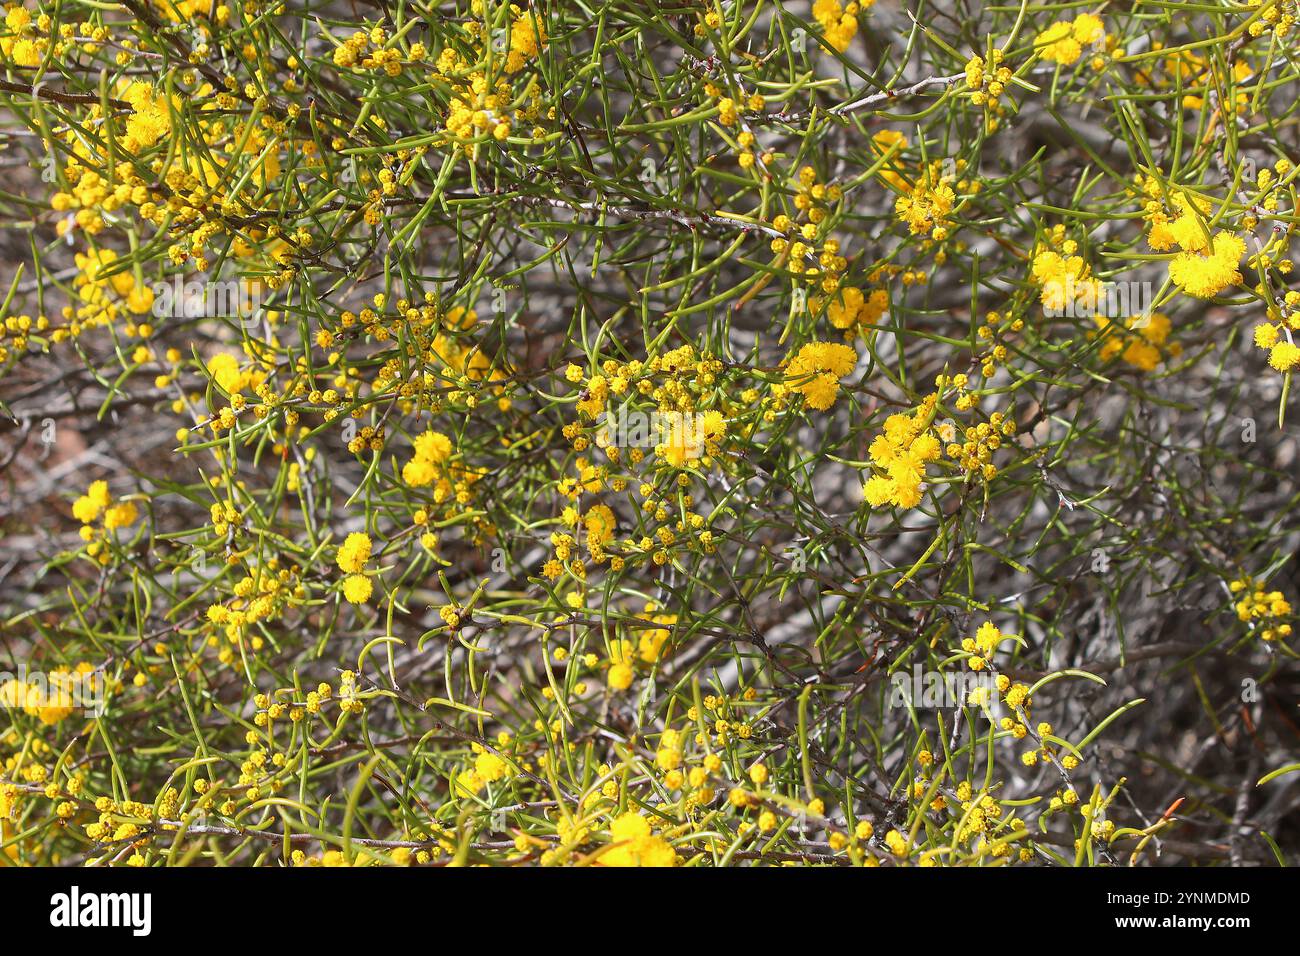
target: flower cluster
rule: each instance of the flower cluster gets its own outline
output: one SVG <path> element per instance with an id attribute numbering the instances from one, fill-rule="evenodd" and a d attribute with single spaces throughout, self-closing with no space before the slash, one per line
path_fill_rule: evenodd
<path id="1" fill-rule="evenodd" d="M 1098 16 L 1085 12 L 1071 21 L 1059 20 L 1040 33 L 1035 42 L 1035 48 L 1043 59 L 1062 65 L 1074 64 L 1083 53 L 1085 48 L 1103 40 L 1105 36 L 1104 24 Z"/>
<path id="2" fill-rule="evenodd" d="M 938 396 L 930 395 L 910 414 L 894 414 L 887 418 L 882 432 L 872 440 L 869 451 L 873 472 L 865 483 L 863 491 L 867 503 L 874 508 L 889 505 L 911 509 L 919 504 L 924 493 L 927 464 L 939 458 L 941 450 L 940 440 L 930 428 Z"/>
<path id="3" fill-rule="evenodd" d="M 1257 632 L 1261 639 L 1269 642 L 1290 636 L 1292 632 L 1291 618 L 1292 606 L 1280 590 L 1266 591 L 1260 583 L 1249 577 L 1244 577 L 1230 582 L 1230 591 L 1239 597 L 1234 606 L 1239 619 L 1250 626 L 1252 632 Z"/>
<path id="4" fill-rule="evenodd" d="M 857 353 L 849 346 L 835 343 L 813 342 L 803 346 L 790 359 L 785 369 L 788 386 L 802 395 L 807 407 L 824 412 L 832 406 L 839 392 L 840 380 L 848 375 L 857 364 Z"/>
<path id="5" fill-rule="evenodd" d="M 821 27 L 824 37 L 833 49 L 842 53 L 848 49 L 859 29 L 858 16 L 862 10 L 871 7 L 875 0 L 851 0 L 846 4 L 838 0 L 812 0 L 812 15 Z"/>
<path id="6" fill-rule="evenodd" d="M 988 61 L 978 55 L 972 57 L 965 65 L 965 83 L 972 104 L 985 110 L 987 114 L 986 130 L 991 133 L 997 129 L 1005 106 L 1001 100 L 1013 80 L 1013 71 L 1003 63 L 1004 53 L 1000 48 L 992 48 Z"/>
<path id="7" fill-rule="evenodd" d="M 86 554 L 104 564 L 109 563 L 110 557 L 104 546 L 110 532 L 128 528 L 136 522 L 139 513 L 136 504 L 129 500 L 120 500 L 115 503 L 105 480 L 98 480 L 92 483 L 85 494 L 76 499 L 72 507 L 73 516 L 83 523 L 79 534 L 86 545 Z"/>
<path id="8" fill-rule="evenodd" d="M 1292 288 L 1297 205 L 1295 3 L 1193 3 L 1165 12 L 1041 3 L 991 5 L 745 0 L 648 10 L 633 0 L 590 4 L 464 0 L 301 9 L 251 0 L 10 0 L 0 17 L 0 134 L 6 147 L 4 283 L 0 301 L 0 586 L 0 862 L 44 865 L 507 866 L 929 866 L 1271 862 L 1296 853 L 1294 832 L 1261 828 L 1285 811 L 1293 735 L 1272 706 L 1243 696 L 1234 661 L 1280 688 L 1296 667 L 1286 572 L 1299 485 L 1285 422 L 1300 354 L 1300 289 Z M 1213 748 L 1189 764 L 1162 732 L 1169 713 Z"/>
<path id="9" fill-rule="evenodd" d="M 905 192 L 897 198 L 895 205 L 896 215 L 912 234 L 925 235 L 937 241 L 948 237 L 951 227 L 948 218 L 954 210 L 957 200 L 953 185 L 956 178 L 956 167 L 949 171 L 942 171 L 942 163 L 928 165 Z"/>
<path id="10" fill-rule="evenodd" d="M 361 532 L 350 533 L 339 549 L 336 560 L 338 567 L 347 575 L 342 582 L 342 593 L 347 601 L 354 604 L 364 604 L 371 596 L 373 589 L 373 581 L 364 574 L 365 566 L 371 557 L 372 543 L 368 535 Z"/>
<path id="11" fill-rule="evenodd" d="M 1098 338 L 1102 340 L 1100 356 L 1108 360 L 1117 356 L 1130 366 L 1145 372 L 1153 371 L 1167 357 L 1178 357 L 1182 352 L 1178 342 L 1167 342 L 1173 325 L 1167 315 L 1156 312 L 1148 314 L 1135 314 L 1118 321 L 1102 315 L 1094 315 Z"/>

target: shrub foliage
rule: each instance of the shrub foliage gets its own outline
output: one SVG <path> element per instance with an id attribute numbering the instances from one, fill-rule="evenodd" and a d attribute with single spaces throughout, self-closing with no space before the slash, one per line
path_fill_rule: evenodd
<path id="1" fill-rule="evenodd" d="M 1296 7 L 1292 0 L 1063 3 L 487 0 L 310 2 L 242 0 L 9 0 L 0 32 L 4 269 L 0 323 L 4 553 L 0 565 L 0 860 L 23 864 L 1069 865 L 1274 864 L 1296 855 L 1297 686 L 1292 621 L 1296 438 L 1287 410 L 1300 316 L 1288 247 L 1296 222 Z"/>

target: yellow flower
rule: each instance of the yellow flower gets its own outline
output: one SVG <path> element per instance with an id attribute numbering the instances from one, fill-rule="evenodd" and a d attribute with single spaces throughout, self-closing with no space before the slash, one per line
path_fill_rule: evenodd
<path id="1" fill-rule="evenodd" d="M 829 409 L 834 402 L 839 390 L 839 379 L 849 374 L 856 365 L 857 355 L 853 348 L 842 344 L 819 342 L 812 342 L 803 346 L 790 361 L 786 370 L 786 378 L 791 387 L 803 395 L 807 406 L 822 411 Z"/>
<path id="2" fill-rule="evenodd" d="M 367 534 L 359 532 L 353 532 L 348 535 L 338 552 L 337 559 L 338 566 L 342 571 L 354 574 L 360 572 L 370 557 L 373 543 Z"/>
<path id="3" fill-rule="evenodd" d="M 1269 358 L 1269 364 L 1279 371 L 1285 372 L 1294 369 L 1300 362 L 1300 348 L 1291 342 L 1283 340 L 1278 342 L 1271 347 Z"/>
<path id="4" fill-rule="evenodd" d="M 884 155 L 894 146 L 898 147 L 888 165 L 881 169 L 878 174 L 880 178 L 895 187 L 898 191 L 903 192 L 909 188 L 907 181 L 897 170 L 902 166 L 900 153 L 910 145 L 907 137 L 897 130 L 883 129 L 874 134 L 871 141 L 872 150 L 880 155 Z"/>
<path id="5" fill-rule="evenodd" d="M 421 458 L 415 458 L 405 464 L 402 469 L 402 480 L 407 484 L 413 487 L 422 487 L 432 484 L 437 476 L 437 470 L 431 461 Z"/>
<path id="6" fill-rule="evenodd" d="M 138 515 L 136 506 L 130 502 L 122 502 L 107 509 L 104 515 L 104 527 L 110 530 L 127 527 L 134 523 Z"/>
<path id="7" fill-rule="evenodd" d="M 649 820 L 630 810 L 614 819 L 610 825 L 611 847 L 597 857 L 599 863 L 609 866 L 638 867 L 671 867 L 677 863 L 677 852 L 661 837 L 652 834 Z"/>
<path id="8" fill-rule="evenodd" d="M 373 589 L 373 584 L 369 578 L 361 574 L 351 574 L 344 579 L 343 586 L 343 593 L 346 600 L 354 604 L 364 604 L 371 596 Z"/>
<path id="9" fill-rule="evenodd" d="M 149 313 L 155 300 L 155 295 L 152 289 L 146 285 L 135 285 L 127 295 L 127 306 L 134 314 L 141 315 Z"/>
<path id="10" fill-rule="evenodd" d="M 506 70 L 510 73 L 518 72 L 531 60 L 536 58 L 541 50 L 547 45 L 547 34 L 540 15 L 535 16 L 526 10 L 518 15 L 511 24 L 509 44 L 510 48 L 506 59 Z"/>
<path id="11" fill-rule="evenodd" d="M 5 18 L 6 25 L 11 32 L 16 33 L 22 32 L 31 22 L 31 12 L 21 6 L 14 6 L 7 11 Z"/>
<path id="12" fill-rule="evenodd" d="M 677 623 L 677 616 L 668 614 L 655 614 L 651 615 L 647 612 L 649 620 L 665 627 L 649 628 L 641 630 L 638 642 L 638 656 L 643 662 L 653 663 L 661 658 L 664 648 L 671 634 L 669 627 Z"/>
<path id="13" fill-rule="evenodd" d="M 241 374 L 238 360 L 235 355 L 228 353 L 218 353 L 207 360 L 206 367 L 208 372 L 219 387 L 228 394 L 234 394 L 240 391 L 247 383 L 246 377 Z"/>
<path id="14" fill-rule="evenodd" d="M 710 451 L 710 445 L 718 442 L 725 433 L 725 420 L 720 411 L 712 410 L 705 413 L 694 413 L 672 412 L 666 415 L 667 432 L 666 441 L 656 448 L 657 453 L 674 468 L 682 468 L 697 460 Z"/>
<path id="15" fill-rule="evenodd" d="M 494 782 L 507 776 L 509 772 L 509 766 L 505 760 L 493 753 L 484 752 L 478 755 L 475 761 L 474 773 L 481 779 L 488 782 Z"/>
<path id="16" fill-rule="evenodd" d="M 1057 21 L 1038 35 L 1035 45 L 1039 48 L 1044 59 L 1064 65 L 1074 64 L 1082 54 L 1083 47 L 1091 45 L 1104 37 L 1104 26 L 1101 20 L 1093 14 L 1082 14 L 1073 21 Z"/>
<path id="17" fill-rule="evenodd" d="M 414 457 L 402 467 L 402 481 L 413 487 L 422 487 L 430 485 L 445 478 L 444 466 L 450 457 L 453 449 L 450 437 L 440 432 L 428 431 L 416 437 L 413 444 Z M 444 481 L 438 486 L 443 490 L 450 485 Z"/>
<path id="18" fill-rule="evenodd" d="M 895 211 L 900 220 L 909 226 L 910 233 L 918 235 L 931 233 L 942 225 L 955 204 L 955 193 L 949 184 L 941 180 L 937 181 L 927 171 L 910 191 L 898 197 L 895 203 Z"/>
<path id="19" fill-rule="evenodd" d="M 631 686 L 634 678 L 634 672 L 630 664 L 622 662 L 614 664 L 610 667 L 607 677 L 608 686 L 614 691 L 622 691 Z"/>
<path id="20" fill-rule="evenodd" d="M 172 130 L 167 102 L 164 96 L 157 94 L 149 84 L 142 82 L 134 82 L 124 91 L 121 98 L 131 105 L 132 113 L 127 122 L 124 147 L 133 154 L 152 146 Z"/>
<path id="21" fill-rule="evenodd" d="M 861 0 L 844 5 L 838 0 L 814 0 L 812 11 L 813 16 L 821 26 L 826 40 L 836 51 L 845 52 L 858 31 L 857 13 L 873 4 L 875 0 Z"/>
<path id="22" fill-rule="evenodd" d="M 447 460 L 451 454 L 452 446 L 450 439 L 444 433 L 428 431 L 416 437 L 414 444 L 415 457 L 434 463 L 441 463 Z"/>
<path id="23" fill-rule="evenodd" d="M 16 681 L 7 686 L 7 697 L 11 698 L 20 692 L 20 688 L 25 689 L 25 695 L 21 702 L 26 714 L 37 717 L 46 726 L 57 724 L 71 715 L 74 709 L 74 700 L 68 690 L 68 674 L 65 670 L 52 673 L 49 687 L 44 687 L 37 684 L 12 686 Z"/>
<path id="24" fill-rule="evenodd" d="M 1202 298 L 1213 297 L 1229 286 L 1243 281 L 1237 265 L 1245 251 L 1245 242 L 1239 236 L 1220 230 L 1213 238 L 1212 249 L 1207 256 L 1195 251 L 1179 253 L 1170 263 L 1170 278 L 1187 294 Z"/>
<path id="25" fill-rule="evenodd" d="M 21 38 L 13 43 L 10 55 L 15 65 L 30 68 L 38 67 L 42 61 L 43 53 L 43 43 L 27 38 Z"/>
<path id="26" fill-rule="evenodd" d="M 96 519 L 109 505 L 110 499 L 107 482 L 102 480 L 97 480 L 91 484 L 86 494 L 78 498 L 73 505 L 73 514 L 79 520 L 87 524 Z"/>
<path id="27" fill-rule="evenodd" d="M 457 776 L 458 791 L 462 792 L 466 795 L 471 795 L 475 794 L 483 788 L 485 780 L 472 770 L 466 769 Z"/>
<path id="28" fill-rule="evenodd" d="M 1089 45 L 1101 39 L 1104 35 L 1104 24 L 1098 17 L 1093 14 L 1086 13 L 1081 15 L 1074 20 L 1072 28 L 1075 39 L 1083 45 Z"/>
<path id="29" fill-rule="evenodd" d="M 583 518 L 583 523 L 588 535 L 589 542 L 593 542 L 597 545 L 602 545 L 606 543 L 612 538 L 616 525 L 615 517 L 610 507 L 601 503 L 592 507 Z"/>
<path id="30" fill-rule="evenodd" d="M 1269 349 L 1278 341 L 1279 333 L 1277 327 L 1271 324 L 1266 323 L 1260 325 L 1255 328 L 1253 338 L 1256 346 L 1263 349 Z"/>
<path id="31" fill-rule="evenodd" d="M 874 508 L 889 504 L 905 508 L 915 507 L 921 501 L 927 464 L 940 456 L 939 440 L 926 428 L 933 404 L 932 396 L 923 402 L 912 415 L 894 414 L 886 420 L 883 432 L 873 440 L 868 450 L 873 466 L 884 474 L 873 473 L 864 484 L 863 491 L 867 503 Z"/>

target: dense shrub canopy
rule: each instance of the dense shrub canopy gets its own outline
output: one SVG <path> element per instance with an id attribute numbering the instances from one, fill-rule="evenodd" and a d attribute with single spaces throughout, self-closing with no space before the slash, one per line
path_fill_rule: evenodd
<path id="1" fill-rule="evenodd" d="M 23 863 L 870 865 L 1272 864 L 1296 855 L 1297 672 L 1292 648 L 1297 442 L 1288 402 L 1300 315 L 1289 250 L 1296 219 L 1296 6 L 1291 0 L 1024 4 L 735 0 L 340 2 L 10 0 L 0 30 L 3 255 L 0 369 L 3 554 L 0 558 L 0 859 Z"/>

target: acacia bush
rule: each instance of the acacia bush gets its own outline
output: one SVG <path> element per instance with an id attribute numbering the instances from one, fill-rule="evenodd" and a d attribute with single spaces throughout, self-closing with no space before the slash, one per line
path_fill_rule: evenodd
<path id="1" fill-rule="evenodd" d="M 544 865 L 1274 865 L 1296 857 L 1297 673 L 1292 645 L 1297 445 L 1287 394 L 1299 359 L 1300 291 L 1291 289 L 1300 81 L 1292 0 L 1072 3 L 479 0 L 290 3 L 285 0 L 10 0 L 0 35 L 4 256 L 0 373 L 3 554 L 0 564 L 0 861 L 19 864 Z"/>

